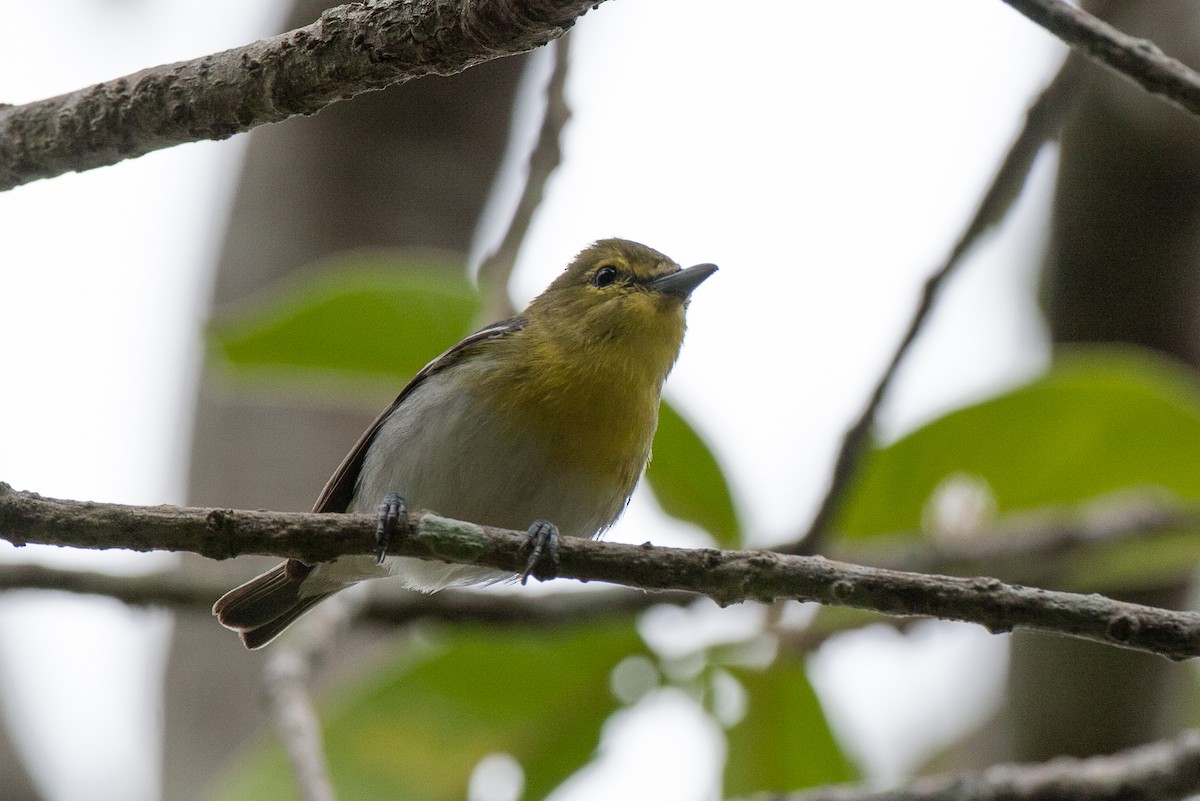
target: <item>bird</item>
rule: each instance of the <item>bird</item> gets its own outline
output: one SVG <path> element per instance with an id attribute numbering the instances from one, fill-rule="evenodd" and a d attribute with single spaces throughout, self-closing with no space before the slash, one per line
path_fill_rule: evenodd
<path id="1" fill-rule="evenodd" d="M 314 604 L 364 579 L 396 576 L 410 589 L 431 592 L 447 587 L 514 579 L 513 574 L 486 568 L 385 555 L 388 539 L 411 507 L 494 527 L 529 531 L 531 559 L 520 580 L 526 579 L 543 553 L 553 553 L 559 536 L 597 538 L 620 517 L 650 457 L 663 384 L 679 355 L 686 329 L 685 314 L 693 290 L 718 270 L 709 263 L 684 268 L 655 249 L 625 239 L 602 239 L 585 248 L 521 314 L 483 327 L 424 366 L 365 431 L 335 471 L 314 504 L 314 513 L 378 512 L 378 556 L 345 556 L 311 565 L 293 558 L 221 596 L 212 609 L 220 624 L 237 631 L 246 647 L 255 650 L 270 642 Z"/>

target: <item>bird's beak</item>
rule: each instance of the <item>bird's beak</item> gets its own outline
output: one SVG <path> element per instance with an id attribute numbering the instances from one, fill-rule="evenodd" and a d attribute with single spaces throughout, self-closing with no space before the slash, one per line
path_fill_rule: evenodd
<path id="1" fill-rule="evenodd" d="M 689 267 L 651 281 L 648 285 L 651 290 L 676 296 L 682 299 L 687 299 L 696 287 L 718 270 L 717 265 L 707 263 Z"/>

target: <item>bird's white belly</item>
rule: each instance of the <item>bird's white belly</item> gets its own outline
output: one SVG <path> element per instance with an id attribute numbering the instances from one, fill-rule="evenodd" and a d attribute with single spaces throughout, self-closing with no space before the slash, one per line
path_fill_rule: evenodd
<path id="1" fill-rule="evenodd" d="M 370 447 L 348 511 L 374 513 L 388 492 L 399 493 L 411 510 L 428 509 L 442 516 L 522 531 L 539 518 L 553 522 L 564 536 L 593 537 L 613 522 L 625 504 L 619 492 L 597 492 L 578 471 L 564 470 L 552 460 L 553 444 L 542 434 L 525 430 L 518 437 L 501 414 L 481 411 L 478 404 L 488 402 L 467 392 L 451 392 L 454 368 L 425 379 L 383 424 Z M 382 566 L 369 557 L 344 558 L 318 566 L 319 584 L 348 583 L 370 577 L 399 576 L 412 589 L 431 591 L 453 585 L 504 580 L 512 576 L 495 570 L 390 556 Z"/>

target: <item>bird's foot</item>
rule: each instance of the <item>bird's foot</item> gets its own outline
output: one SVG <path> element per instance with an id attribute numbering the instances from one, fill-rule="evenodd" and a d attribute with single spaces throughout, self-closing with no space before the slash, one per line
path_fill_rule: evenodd
<path id="1" fill-rule="evenodd" d="M 541 580 L 546 580 L 557 576 L 559 564 L 559 532 L 554 524 L 546 520 L 539 519 L 530 526 L 525 547 L 529 549 L 530 553 L 520 577 L 521 583 L 525 584 L 531 575 Z"/>
<path id="2" fill-rule="evenodd" d="M 399 494 L 393 492 L 387 494 L 378 508 L 378 514 L 376 532 L 376 556 L 378 564 L 382 564 L 387 554 L 387 550 L 393 536 L 399 529 L 408 527 L 408 512 L 406 502 Z"/>

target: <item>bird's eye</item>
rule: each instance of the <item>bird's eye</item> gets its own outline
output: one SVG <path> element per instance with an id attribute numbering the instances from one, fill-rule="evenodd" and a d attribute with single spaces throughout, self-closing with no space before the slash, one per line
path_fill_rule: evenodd
<path id="1" fill-rule="evenodd" d="M 606 265 L 598 269 L 593 276 L 591 283 L 597 287 L 605 287 L 615 282 L 619 276 L 619 272 L 614 266 Z"/>

